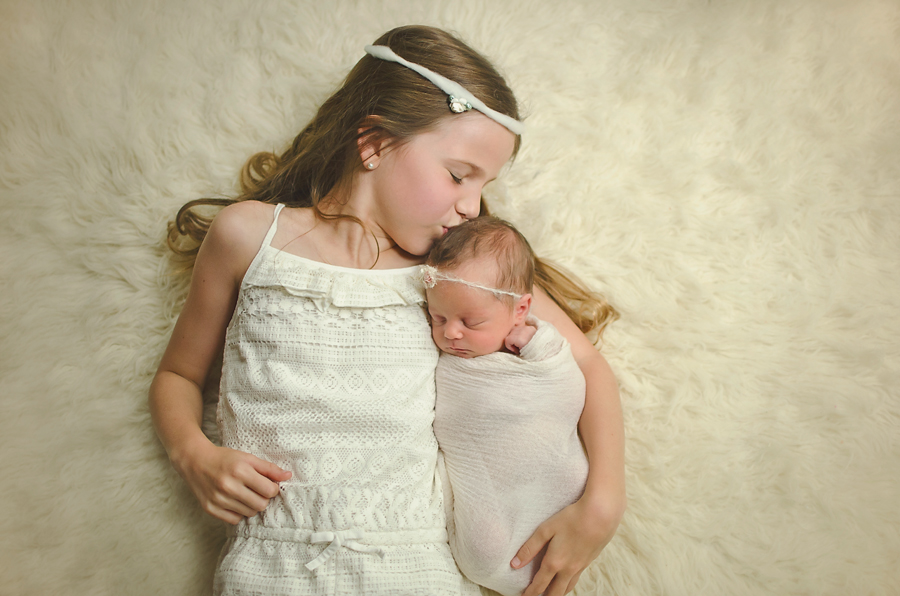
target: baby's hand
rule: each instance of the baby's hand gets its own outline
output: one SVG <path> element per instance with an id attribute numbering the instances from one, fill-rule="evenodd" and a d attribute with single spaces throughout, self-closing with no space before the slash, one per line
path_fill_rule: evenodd
<path id="1" fill-rule="evenodd" d="M 279 494 L 279 483 L 288 480 L 292 474 L 271 463 L 246 453 L 208 443 L 176 467 L 204 509 L 207 513 L 230 524 L 237 524 L 243 517 L 250 517 L 266 508 L 270 499 Z"/>
<path id="2" fill-rule="evenodd" d="M 521 349 L 527 345 L 534 336 L 537 330 L 536 327 L 526 324 L 514 326 L 505 339 L 505 345 L 508 350 L 514 354 L 519 354 Z"/>

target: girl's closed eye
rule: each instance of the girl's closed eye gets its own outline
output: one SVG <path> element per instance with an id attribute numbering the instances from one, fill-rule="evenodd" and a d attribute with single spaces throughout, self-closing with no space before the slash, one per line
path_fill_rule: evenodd
<path id="1" fill-rule="evenodd" d="M 442 317 L 434 315 L 429 313 L 432 324 L 438 325 L 442 325 L 445 323 L 445 319 Z"/>
<path id="2" fill-rule="evenodd" d="M 468 320 L 463 320 L 463 324 L 468 328 L 473 329 L 483 324 L 486 321 L 480 320 L 474 320 L 476 321 Z"/>
<path id="3" fill-rule="evenodd" d="M 463 180 L 461 177 L 456 176 L 453 172 L 449 172 L 455 184 L 460 185 L 462 184 Z"/>

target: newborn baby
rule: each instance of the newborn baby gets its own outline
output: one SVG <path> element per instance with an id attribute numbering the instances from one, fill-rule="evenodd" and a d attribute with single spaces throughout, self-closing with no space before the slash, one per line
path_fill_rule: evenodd
<path id="1" fill-rule="evenodd" d="M 487 216 L 463 223 L 446 233 L 429 255 L 423 273 L 433 338 L 441 353 L 436 373 L 437 397 L 434 428 L 444 459 L 445 482 L 451 489 L 446 496 L 451 549 L 461 570 L 471 580 L 506 596 L 522 594 L 540 565 L 541 556 L 517 571 L 509 563 L 538 525 L 582 496 L 589 466 L 576 429 L 584 405 L 585 381 L 566 340 L 549 324 L 528 316 L 533 282 L 533 254 L 525 238 L 508 223 Z"/>

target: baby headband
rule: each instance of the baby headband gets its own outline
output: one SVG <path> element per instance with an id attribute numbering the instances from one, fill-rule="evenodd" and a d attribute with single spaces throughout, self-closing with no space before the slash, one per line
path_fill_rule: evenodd
<path id="1" fill-rule="evenodd" d="M 390 48 L 386 46 L 365 45 L 365 51 L 374 57 L 383 60 L 398 63 L 416 72 L 431 82 L 449 96 L 448 101 L 450 110 L 455 113 L 463 113 L 474 108 L 505 127 L 515 134 L 520 135 L 525 131 L 525 125 L 521 122 L 490 108 L 459 84 L 418 64 L 409 61 L 399 56 Z"/>
<path id="2" fill-rule="evenodd" d="M 510 296 L 517 300 L 523 296 L 512 292 L 489 287 L 462 279 L 447 273 L 443 273 L 434 267 L 429 265 L 422 265 L 420 268 L 420 276 L 425 288 L 430 289 L 434 287 L 438 281 L 446 281 L 463 284 L 470 287 L 487 291 L 493 293 L 495 296 L 502 295 Z"/>

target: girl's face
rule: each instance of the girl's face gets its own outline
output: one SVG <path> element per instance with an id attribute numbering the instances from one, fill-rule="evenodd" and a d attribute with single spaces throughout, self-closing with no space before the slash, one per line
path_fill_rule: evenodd
<path id="1" fill-rule="evenodd" d="M 428 312 L 431 323 L 433 340 L 440 350 L 449 354 L 465 358 L 471 358 L 500 351 L 504 348 L 504 341 L 515 325 L 525 319 L 528 311 L 528 306 L 521 306 L 523 298 L 511 307 L 488 291 L 471 287 L 464 284 L 450 281 L 438 281 L 434 287 L 426 290 Z M 454 276 L 489 287 L 495 286 L 496 273 L 495 265 L 480 259 L 464 264 L 452 272 Z"/>
<path id="2" fill-rule="evenodd" d="M 378 159 L 376 169 L 365 174 L 372 174 L 373 222 L 406 253 L 419 256 L 427 254 L 434 243 L 451 227 L 458 225 L 464 219 L 478 217 L 482 190 L 485 184 L 497 177 L 504 164 L 511 158 L 516 136 L 503 126 L 475 111 L 465 114 L 446 118 L 433 129 L 417 135 L 399 147 L 386 150 Z"/>

